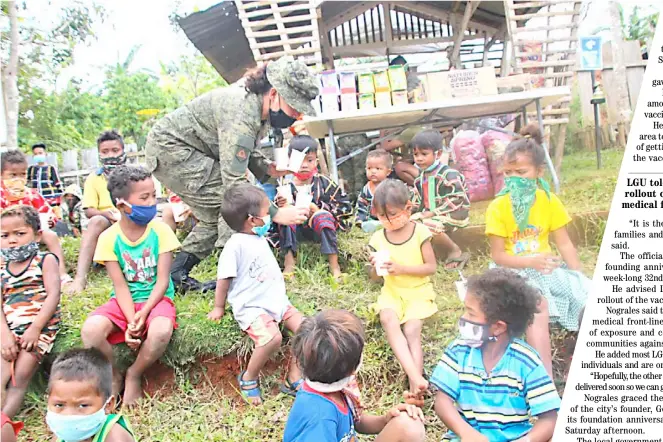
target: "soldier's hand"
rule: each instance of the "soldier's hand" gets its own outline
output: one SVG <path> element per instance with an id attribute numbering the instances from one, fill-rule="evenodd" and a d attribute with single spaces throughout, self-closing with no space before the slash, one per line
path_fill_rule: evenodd
<path id="1" fill-rule="evenodd" d="M 280 208 L 273 218 L 274 222 L 281 225 L 294 225 L 303 224 L 308 218 L 310 207 L 294 207 L 290 206 L 288 207 Z"/>
<path id="2" fill-rule="evenodd" d="M 279 178 L 288 175 L 290 172 L 286 170 L 281 171 L 276 169 L 276 164 L 277 163 L 273 162 L 269 164 L 267 172 L 271 177 L 275 178 Z"/>
<path id="3" fill-rule="evenodd" d="M 277 195 L 274 201 L 277 206 L 277 207 L 282 208 L 286 206 L 287 204 L 287 199 L 284 197 L 280 195 Z"/>

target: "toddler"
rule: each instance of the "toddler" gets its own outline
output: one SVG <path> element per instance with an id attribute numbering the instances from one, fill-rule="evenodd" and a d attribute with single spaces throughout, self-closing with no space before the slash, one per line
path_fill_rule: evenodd
<path id="1" fill-rule="evenodd" d="M 391 154 L 383 149 L 377 149 L 368 153 L 366 161 L 366 174 L 368 181 L 360 193 L 357 202 L 355 220 L 357 224 L 360 224 L 365 231 L 370 232 L 375 230 L 379 224 L 372 204 L 373 196 L 378 185 L 389 177 L 392 171 L 393 161 Z"/>
<path id="2" fill-rule="evenodd" d="M 262 401 L 259 379 L 259 373 L 269 359 L 281 347 L 282 337 L 278 324 L 282 322 L 287 330 L 297 332 L 303 317 L 287 298 L 283 275 L 265 237 L 271 228 L 270 202 L 263 190 L 250 184 L 240 184 L 226 191 L 221 211 L 224 220 L 235 232 L 227 242 L 220 255 L 214 308 L 207 317 L 212 320 L 220 320 L 225 312 L 226 300 L 230 303 L 234 317 L 241 329 L 247 333 L 254 342 L 255 348 L 247 367 L 237 378 L 243 398 L 252 405 L 260 405 Z M 294 396 L 302 384 L 301 373 L 293 360 L 284 383 L 281 387 L 282 392 Z"/>
<path id="3" fill-rule="evenodd" d="M 0 312 L 0 322 L 2 346 L 2 412 L 11 419 L 16 415 L 22 403 L 29 383 L 44 355 L 51 351 L 60 324 L 60 282 L 57 257 L 51 253 L 40 253 L 38 244 L 41 234 L 39 215 L 35 209 L 29 206 L 17 205 L 4 210 L 0 215 L 0 245 L 2 257 L 0 261 L 0 273 L 2 292 L 2 312 Z"/>
<path id="4" fill-rule="evenodd" d="M 83 231 L 86 230 L 88 221 L 82 206 L 82 195 L 80 187 L 76 184 L 72 184 L 65 189 L 63 197 L 62 205 L 61 205 L 64 223 L 66 224 L 68 233 L 76 237 L 80 237 Z"/>

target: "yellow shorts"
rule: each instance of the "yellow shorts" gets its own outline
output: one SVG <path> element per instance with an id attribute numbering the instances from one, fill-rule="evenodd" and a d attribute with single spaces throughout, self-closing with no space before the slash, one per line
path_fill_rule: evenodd
<path id="1" fill-rule="evenodd" d="M 418 296 L 413 297 L 409 296 L 406 298 L 392 292 L 384 291 L 380 294 L 374 307 L 378 313 L 383 310 L 388 309 L 394 310 L 402 324 L 414 319 L 421 320 L 431 317 L 439 310 L 434 300 L 434 293 L 433 297 L 425 296 L 424 297 Z"/>

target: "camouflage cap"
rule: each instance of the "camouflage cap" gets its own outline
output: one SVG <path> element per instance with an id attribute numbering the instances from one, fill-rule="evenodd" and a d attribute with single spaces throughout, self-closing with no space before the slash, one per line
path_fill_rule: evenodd
<path id="1" fill-rule="evenodd" d="M 268 80 L 278 93 L 286 102 L 290 106 L 296 110 L 306 115 L 316 116 L 316 113 L 311 103 L 319 94 L 319 90 L 316 77 L 302 61 L 296 60 L 291 56 L 283 56 L 277 60 L 270 62 L 267 66 L 266 72 Z"/>

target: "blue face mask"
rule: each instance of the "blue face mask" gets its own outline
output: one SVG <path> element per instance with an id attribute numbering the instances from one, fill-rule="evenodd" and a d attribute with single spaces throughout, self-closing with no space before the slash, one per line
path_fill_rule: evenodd
<path id="1" fill-rule="evenodd" d="M 46 161 L 46 156 L 44 155 L 35 155 L 33 156 L 35 163 L 45 163 Z"/>
<path id="2" fill-rule="evenodd" d="M 49 411 L 46 413 L 46 422 L 51 431 L 60 439 L 66 442 L 78 442 L 90 438 L 100 431 L 106 419 L 105 405 L 98 411 L 89 415 L 64 415 Z"/>
<path id="3" fill-rule="evenodd" d="M 260 219 L 264 222 L 263 226 L 256 226 L 252 227 L 252 232 L 256 234 L 257 236 L 261 237 L 265 237 L 268 233 L 272 224 L 271 217 L 269 214 L 263 217 L 254 217 Z"/>
<path id="4" fill-rule="evenodd" d="M 433 164 L 424 170 L 424 172 L 430 172 L 438 168 L 440 164 L 440 160 L 438 159 L 436 159 Z"/>
<path id="5" fill-rule="evenodd" d="M 141 226 L 146 225 L 156 217 L 157 213 L 157 205 L 143 206 L 136 205 L 132 205 L 128 203 L 123 201 L 123 203 L 127 205 L 131 209 L 131 213 L 125 213 L 130 220 L 136 224 Z"/>

